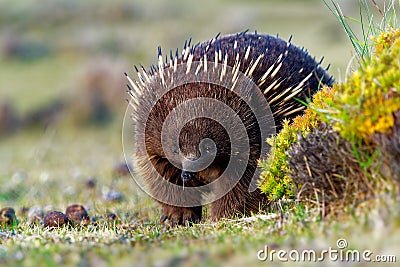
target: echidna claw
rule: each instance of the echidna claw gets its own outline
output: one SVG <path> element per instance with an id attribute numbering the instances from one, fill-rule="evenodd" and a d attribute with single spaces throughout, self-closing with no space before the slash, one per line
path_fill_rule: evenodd
<path id="1" fill-rule="evenodd" d="M 164 223 L 168 218 L 168 216 L 164 215 L 163 214 L 160 218 L 160 223 Z"/>

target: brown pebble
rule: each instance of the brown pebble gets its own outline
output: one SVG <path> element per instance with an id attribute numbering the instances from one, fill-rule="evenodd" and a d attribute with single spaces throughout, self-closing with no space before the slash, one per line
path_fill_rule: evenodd
<path id="1" fill-rule="evenodd" d="M 4 228 L 5 227 L 11 226 L 17 224 L 17 220 L 14 209 L 10 207 L 7 207 L 0 210 L 0 226 Z"/>
<path id="2" fill-rule="evenodd" d="M 86 210 L 83 206 L 78 204 L 74 204 L 67 207 L 66 211 L 66 215 L 76 224 L 74 225 L 80 225 L 87 226 L 90 222 L 90 218 L 87 211 Z"/>
<path id="3" fill-rule="evenodd" d="M 97 181 L 95 178 L 90 178 L 92 179 L 89 179 L 85 182 L 85 186 L 88 188 L 92 189 L 96 187 Z"/>
<path id="4" fill-rule="evenodd" d="M 47 213 L 44 219 L 44 227 L 48 227 L 53 228 L 61 227 L 65 225 L 72 225 L 72 223 L 68 216 L 67 217 L 64 213 L 56 211 L 51 211 Z"/>

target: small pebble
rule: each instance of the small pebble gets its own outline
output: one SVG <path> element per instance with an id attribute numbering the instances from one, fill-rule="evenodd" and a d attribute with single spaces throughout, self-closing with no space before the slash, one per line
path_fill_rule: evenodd
<path id="1" fill-rule="evenodd" d="M 91 178 L 89 179 L 85 182 L 85 186 L 88 188 L 92 189 L 96 187 L 97 181 L 95 178 Z"/>
<path id="2" fill-rule="evenodd" d="M 17 220 L 14 209 L 10 207 L 7 207 L 0 210 L 0 226 L 4 228 L 5 227 L 11 226 L 17 224 Z"/>
<path id="3" fill-rule="evenodd" d="M 47 213 L 44 219 L 44 227 L 48 227 L 53 228 L 61 227 L 65 225 L 71 225 L 72 223 L 68 216 L 67 217 L 64 213 L 56 211 L 51 211 Z"/>
<path id="4" fill-rule="evenodd" d="M 107 201 L 114 202 L 119 202 L 123 200 L 124 198 L 123 192 L 122 194 L 121 192 L 114 190 L 112 190 L 110 191 L 104 195 L 104 199 Z"/>
<path id="5" fill-rule="evenodd" d="M 107 216 L 107 220 L 110 221 L 115 221 L 117 219 L 117 215 L 113 213 L 108 213 Z"/>
<path id="6" fill-rule="evenodd" d="M 74 204 L 67 207 L 66 211 L 66 215 L 76 224 L 74 225 L 80 225 L 87 226 L 90 222 L 90 218 L 87 211 L 86 210 L 83 206 L 78 204 Z"/>
<path id="7" fill-rule="evenodd" d="M 44 211 L 42 207 L 40 206 L 33 206 L 28 210 L 27 215 L 28 222 L 32 224 L 42 224 L 44 219 Z"/>
<path id="8" fill-rule="evenodd" d="M 101 216 L 95 216 L 90 218 L 92 219 L 90 220 L 92 224 L 98 224 L 96 223 L 100 221 L 104 218 Z"/>

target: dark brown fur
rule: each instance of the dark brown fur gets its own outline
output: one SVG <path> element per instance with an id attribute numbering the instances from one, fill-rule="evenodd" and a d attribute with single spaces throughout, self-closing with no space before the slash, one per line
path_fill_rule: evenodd
<path id="1" fill-rule="evenodd" d="M 179 190 L 167 191 L 167 182 L 188 187 L 197 187 L 211 183 L 218 178 L 224 182 L 211 189 L 216 194 L 238 179 L 240 180 L 228 193 L 211 203 L 211 218 L 216 219 L 241 214 L 248 215 L 253 212 L 257 212 L 267 199 L 258 189 L 249 193 L 249 184 L 257 168 L 257 163 L 261 156 L 261 148 L 262 142 L 259 122 L 247 104 L 231 91 L 218 85 L 203 83 L 189 83 L 174 88 L 161 97 L 161 87 L 154 84 L 142 86 L 142 92 L 134 116 L 136 127 L 136 169 L 143 178 L 152 195 L 157 199 L 165 197 L 169 200 L 175 200 L 183 197 Z M 276 130 L 281 130 L 281 121 L 285 118 L 289 119 L 301 113 L 301 109 L 291 114 L 290 111 L 303 106 L 292 98 L 286 101 L 282 100 L 292 94 L 291 90 L 285 91 L 289 87 L 294 88 L 312 73 L 295 96 L 304 101 L 318 89 L 320 83 L 332 85 L 332 78 L 305 51 L 280 39 L 267 35 L 242 33 L 218 38 L 189 48 L 194 62 L 203 59 L 205 53 L 209 60 L 213 62 L 215 53 L 222 51 L 222 55 L 228 55 L 227 65 L 231 67 L 235 66 L 235 58 L 238 53 L 241 61 L 240 71 L 245 73 L 261 53 L 265 54 L 250 77 L 263 93 L 274 82 L 280 86 L 265 93 L 265 98 L 269 103 L 274 116 Z M 185 157 L 198 157 L 200 141 L 207 137 L 215 141 L 217 148 L 217 156 L 209 167 L 194 174 L 193 180 L 183 182 L 181 176 L 183 163 L 179 162 L 177 168 L 166 159 L 166 155 L 161 143 L 161 127 L 167 116 L 181 103 L 199 97 L 211 98 L 222 102 L 234 110 L 246 128 L 246 136 L 236 136 L 236 140 L 230 140 L 226 130 L 216 121 L 205 118 L 196 118 L 186 124 L 179 133 L 173 126 L 167 129 L 170 136 L 179 136 L 179 149 Z M 195 207 L 177 207 L 162 203 L 162 214 L 161 221 L 170 220 L 174 223 L 182 224 L 187 221 L 192 222 L 199 222 L 202 217 L 201 199 L 207 192 L 200 191 L 188 197 L 188 201 L 198 200 L 199 205 Z M 232 145 L 245 143 L 245 137 L 249 138 L 250 150 L 248 161 L 243 165 L 245 155 L 241 153 L 231 154 Z M 277 74 L 262 81 L 262 77 L 272 65 L 278 66 L 278 62 L 282 63 Z M 190 114 L 203 107 L 190 105 L 184 112 Z M 220 177 L 225 170 L 230 159 L 235 163 L 234 168 Z M 184 63 L 188 60 L 183 56 L 177 56 L 178 63 Z M 242 167 L 246 170 L 240 178 L 237 171 Z M 149 76 L 157 75 L 157 70 L 152 67 Z M 244 56 L 249 46 L 250 49 L 246 60 Z M 228 128 L 235 131 L 235 125 L 231 124 Z M 164 180 L 155 179 L 158 173 Z M 150 168 L 149 163 L 153 166 L 156 172 Z M 172 143 L 168 148 L 174 150 Z M 149 114 L 148 120 L 145 114 Z"/>

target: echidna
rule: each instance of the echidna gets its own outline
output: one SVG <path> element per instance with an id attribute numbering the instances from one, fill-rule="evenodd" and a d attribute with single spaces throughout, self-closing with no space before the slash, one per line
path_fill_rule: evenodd
<path id="1" fill-rule="evenodd" d="M 263 148 L 266 128 L 269 135 L 281 129 L 283 120 L 292 118 L 302 113 L 305 108 L 301 101 L 306 101 L 323 85 L 332 86 L 333 79 L 307 51 L 277 37 L 265 34 L 243 32 L 236 34 L 216 37 L 208 41 L 194 45 L 187 41 L 181 54 L 170 55 L 164 63 L 160 47 L 158 52 L 159 61 L 157 67 L 152 66 L 148 72 L 142 67 L 138 73 L 139 81 L 133 81 L 127 76 L 131 84 L 129 91 L 132 97 L 130 103 L 134 108 L 132 116 L 135 126 L 135 169 L 144 180 L 145 190 L 154 198 L 161 203 L 163 207 L 161 221 L 168 219 L 173 223 L 198 222 L 202 217 L 202 206 L 207 203 L 211 203 L 211 217 L 215 219 L 258 211 L 266 199 L 258 189 L 249 190 L 257 171 L 257 162 L 264 154 Z"/>

